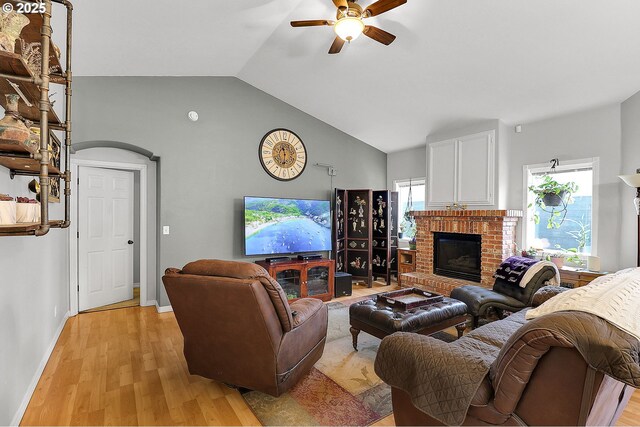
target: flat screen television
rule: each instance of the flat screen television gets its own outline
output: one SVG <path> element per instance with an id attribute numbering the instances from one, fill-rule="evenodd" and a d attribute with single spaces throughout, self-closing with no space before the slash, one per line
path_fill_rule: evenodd
<path id="1" fill-rule="evenodd" d="M 316 200 L 258 197 L 244 197 L 245 243 L 245 256 L 270 255 L 328 251 L 332 250 L 331 227 L 331 213 L 330 200 Z"/>

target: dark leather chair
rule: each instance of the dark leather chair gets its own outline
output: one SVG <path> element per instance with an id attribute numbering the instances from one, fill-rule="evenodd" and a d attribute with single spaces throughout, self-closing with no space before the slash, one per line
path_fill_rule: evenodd
<path id="1" fill-rule="evenodd" d="M 182 270 L 168 268 L 163 279 L 175 315 L 184 338 L 184 354 L 190 373 L 235 386 L 263 392 L 277 397 L 296 384 L 322 356 L 326 338 L 328 315 L 327 307 L 319 299 L 301 299 L 289 304 L 281 286 L 267 274 L 266 270 L 255 264 L 240 262 L 212 260 L 201 260 L 186 265 Z"/>
<path id="2" fill-rule="evenodd" d="M 434 415 L 429 415 L 422 405 L 433 405 L 433 397 L 421 399 L 425 394 L 435 389 L 451 390 L 465 383 L 465 376 L 477 368 L 479 359 L 478 352 L 494 353 L 490 368 L 475 391 L 463 417 L 462 425 L 614 425 L 634 392 L 640 385 L 640 341 L 597 316 L 579 312 L 558 312 L 527 321 L 524 311 L 478 328 L 453 343 L 445 343 L 436 339 L 415 334 L 393 334 L 382 341 L 376 360 L 376 373 L 392 387 L 392 403 L 396 425 L 445 425 Z M 436 385 L 423 386 L 420 374 L 429 371 L 438 371 L 435 376 L 440 382 Z M 457 356 L 456 363 L 440 354 L 446 346 Z M 544 297 L 536 303 L 542 303 L 548 295 L 537 295 Z M 448 408 L 446 402 L 438 408 Z M 447 399 L 453 399 L 451 395 L 446 393 Z"/>
<path id="3" fill-rule="evenodd" d="M 450 297 L 464 302 L 467 306 L 468 312 L 472 317 L 472 327 L 474 328 L 478 326 L 479 317 L 485 316 L 490 308 L 515 312 L 532 305 L 532 300 L 535 293 L 556 275 L 556 268 L 549 266 L 545 266 L 532 278 L 525 288 L 509 283 L 501 279 L 496 279 L 492 290 L 480 286 L 466 285 L 455 289 L 450 293 Z"/>

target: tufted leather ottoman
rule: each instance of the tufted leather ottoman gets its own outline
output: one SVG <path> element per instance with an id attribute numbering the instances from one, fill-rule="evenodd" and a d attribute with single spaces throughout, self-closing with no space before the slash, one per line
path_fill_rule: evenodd
<path id="1" fill-rule="evenodd" d="M 360 331 L 366 332 L 381 339 L 396 332 L 412 332 L 427 335 L 455 326 L 460 338 L 466 328 L 467 314 L 467 305 L 460 301 L 446 297 L 441 301 L 408 310 L 395 309 L 383 302 L 379 302 L 374 299 L 370 299 L 355 303 L 349 307 L 351 331 L 353 339 L 353 347 L 357 352 L 357 338 Z"/>

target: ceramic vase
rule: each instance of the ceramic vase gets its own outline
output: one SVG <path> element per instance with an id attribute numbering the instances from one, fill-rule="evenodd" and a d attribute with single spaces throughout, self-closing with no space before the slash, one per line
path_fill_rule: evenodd
<path id="1" fill-rule="evenodd" d="M 5 96 L 7 101 L 6 106 L 5 115 L 0 121 L 0 145 L 22 145 L 31 152 L 33 152 L 33 146 L 30 142 L 31 134 L 29 128 L 18 118 L 18 102 L 19 96 L 15 94 L 9 94 Z"/>
<path id="2" fill-rule="evenodd" d="M 0 12 L 0 50 L 13 53 L 15 52 L 15 43 L 24 27 L 30 23 L 30 20 L 26 16 L 13 11 L 9 13 Z"/>

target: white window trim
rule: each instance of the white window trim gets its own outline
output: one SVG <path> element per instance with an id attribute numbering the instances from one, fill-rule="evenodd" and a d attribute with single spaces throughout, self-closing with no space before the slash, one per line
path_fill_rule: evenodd
<path id="1" fill-rule="evenodd" d="M 426 194 L 427 188 L 426 184 L 427 180 L 426 177 L 421 177 L 417 178 L 413 178 L 399 179 L 393 181 L 393 191 L 398 191 L 397 189 L 398 185 L 408 187 L 410 181 L 412 187 L 416 185 L 424 185 L 425 189 L 425 195 L 424 193 L 425 201 L 425 209 L 426 207 Z M 398 240 L 404 242 L 409 242 L 410 239 L 403 237 Z M 400 205 L 401 201 L 399 199 L 398 204 Z M 399 222 L 401 222 L 401 218 L 399 218 Z M 400 209 L 397 210 L 400 212 Z"/>
<path id="2" fill-rule="evenodd" d="M 597 256 L 598 241 L 599 187 L 599 157 L 561 161 L 560 165 L 556 167 L 556 171 L 560 172 L 564 170 L 584 168 L 592 168 L 592 213 L 591 236 L 592 249 L 590 255 Z M 537 173 L 550 171 L 549 163 L 525 165 L 523 165 L 523 210 L 524 214 L 523 219 L 523 225 L 521 228 L 521 240 L 523 249 L 530 248 L 529 239 L 531 231 L 530 210 L 528 206 L 533 200 L 528 190 L 528 186 L 529 180 L 533 174 Z M 552 252 L 552 250 L 544 250 L 547 252 Z"/>

